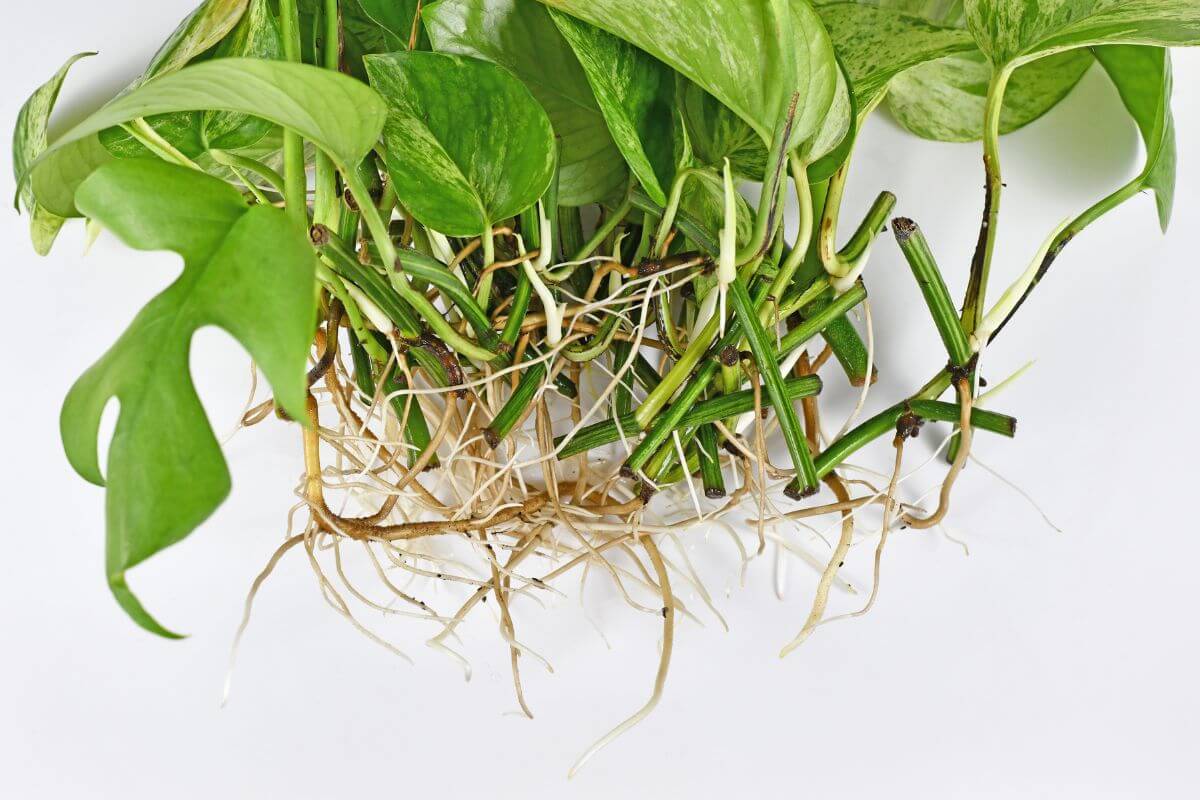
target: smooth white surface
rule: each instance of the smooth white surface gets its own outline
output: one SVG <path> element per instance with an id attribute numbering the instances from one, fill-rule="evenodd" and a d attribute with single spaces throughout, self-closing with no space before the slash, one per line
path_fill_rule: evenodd
<path id="1" fill-rule="evenodd" d="M 589 585 L 587 605 L 614 645 L 611 653 L 584 620 L 573 597 L 544 612 L 529 603 L 520 616 L 522 638 L 554 661 L 554 677 L 526 662 L 526 688 L 538 720 L 514 718 L 506 650 L 482 616 L 471 629 L 474 681 L 401 627 L 364 613 L 363 620 L 402 639 L 418 663 L 411 668 L 356 634 L 325 607 L 303 557 L 289 557 L 265 590 L 246 642 L 228 708 L 218 708 L 229 644 L 247 586 L 281 538 L 300 455 L 294 431 L 273 423 L 236 438 L 229 450 L 235 495 L 198 534 L 133 575 L 138 591 L 167 624 L 194 634 L 182 644 L 156 640 L 127 622 L 103 584 L 102 494 L 70 473 L 57 440 L 57 411 L 64 392 L 178 268 L 173 257 L 133 253 L 106 236 L 84 260 L 79 227 L 67 231 L 51 259 L 38 260 L 25 241 L 25 220 L 1 214 L 6 299 L 2 477 L 4 517 L 0 686 L 0 797 L 30 798 L 612 797 L 1017 798 L 1184 797 L 1195 792 L 1200 695 L 1195 679 L 1200 639 L 1195 619 L 1197 435 L 1194 421 L 1197 267 L 1195 244 L 1200 194 L 1200 52 L 1176 57 L 1181 180 L 1173 230 L 1161 237 L 1149 197 L 1131 202 L 1073 243 L 1015 325 L 989 354 L 987 374 L 997 380 L 1034 357 L 1038 366 L 996 404 L 1022 420 L 1017 441 L 978 436 L 979 457 L 1030 491 L 1064 532 L 1053 532 L 1021 497 L 977 467 L 964 476 L 950 525 L 971 555 L 939 534 L 899 534 L 887 551 L 882 598 L 870 617 L 823 628 L 785 662 L 776 657 L 806 616 L 815 576 L 795 560 L 785 601 L 775 599 L 771 558 L 754 563 L 746 589 L 737 589 L 731 548 L 722 539 L 691 543 L 733 631 L 681 623 L 665 699 L 655 716 L 604 752 L 572 783 L 563 777 L 578 753 L 647 698 L 657 657 L 658 623 L 624 609 L 600 579 Z M 1005 196 L 996 288 L 1020 271 L 1051 227 L 1121 183 L 1141 161 L 1139 139 L 1098 70 L 1058 110 L 1004 142 Z M 112 91 L 134 72 L 191 3 L 50 1 L 7 8 L 0 53 L 7 78 L 0 127 L 7 132 L 24 97 L 72 52 L 96 48 L 105 54 L 77 66 L 65 92 L 67 113 L 92 91 Z M 977 146 L 936 145 L 908 137 L 880 115 L 861 141 L 845 218 L 854 221 L 881 187 L 897 192 L 901 211 L 922 223 L 959 294 L 978 225 L 982 175 Z M 870 409 L 904 396 L 944 360 L 902 258 L 885 236 L 869 269 L 882 375 Z M 233 421 L 245 396 L 247 360 L 227 336 L 207 330 L 198 336 L 193 369 L 219 432 Z M 859 587 L 869 584 L 869 544 L 847 570 Z M 836 611 L 861 601 L 836 596 Z"/>

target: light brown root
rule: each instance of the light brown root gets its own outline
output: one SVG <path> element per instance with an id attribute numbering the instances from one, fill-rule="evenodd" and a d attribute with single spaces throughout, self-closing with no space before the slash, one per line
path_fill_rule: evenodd
<path id="1" fill-rule="evenodd" d="M 291 537 L 278 547 L 251 585 L 244 603 L 243 614 L 232 643 L 225 682 L 223 687 L 221 704 L 222 708 L 228 702 L 232 685 L 232 679 L 241 642 L 248 627 L 252 615 L 253 605 L 259 591 L 287 552 L 305 540 L 307 534 L 299 534 Z"/>
<path id="2" fill-rule="evenodd" d="M 836 576 L 843 563 L 852 541 L 855 527 L 852 512 L 847 510 L 842 512 L 843 519 L 841 536 L 830 560 L 819 582 L 811 612 L 801 631 L 794 640 L 783 648 L 780 654 L 781 658 L 785 657 L 802 644 L 811 634 L 823 617 L 831 587 Z M 824 481 L 834 493 L 840 503 L 848 503 L 850 498 L 844 484 L 835 473 L 831 473 Z"/>
<path id="3" fill-rule="evenodd" d="M 929 516 L 921 519 L 906 512 L 901 518 L 903 524 L 917 530 L 925 530 L 936 526 L 942 522 L 949 512 L 952 492 L 955 482 L 965 467 L 970 456 L 973 434 L 973 429 L 971 424 L 972 396 L 968 381 L 964 378 L 959 381 L 957 385 L 961 408 L 959 449 L 955 460 L 946 476 L 941 489 L 938 508 Z"/>
<path id="4" fill-rule="evenodd" d="M 893 522 L 892 518 L 896 505 L 895 496 L 902 466 L 904 446 L 904 438 L 898 435 L 894 443 L 896 453 L 893 473 L 888 490 L 883 500 L 884 504 L 883 518 L 880 539 L 874 554 L 874 562 L 872 590 L 866 603 L 860 610 L 832 617 L 820 622 L 817 626 L 851 618 L 858 618 L 867 615 L 875 604 L 881 586 L 881 570 L 882 558 Z"/>
<path id="5" fill-rule="evenodd" d="M 666 567 L 656 545 L 650 535 L 642 535 L 640 541 L 655 569 L 662 595 L 663 639 L 659 665 L 656 675 L 652 694 L 648 702 L 637 712 L 600 739 L 581 755 L 568 773 L 568 778 L 573 778 L 593 756 L 613 741 L 627 732 L 651 714 L 660 701 L 668 672 L 673 648 L 675 607 L 674 600 Z"/>

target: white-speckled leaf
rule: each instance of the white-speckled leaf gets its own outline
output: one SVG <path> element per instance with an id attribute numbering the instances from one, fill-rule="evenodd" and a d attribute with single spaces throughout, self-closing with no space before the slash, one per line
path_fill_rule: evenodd
<path id="1" fill-rule="evenodd" d="M 34 190 L 37 200 L 59 216 L 78 216 L 74 206 L 75 188 L 108 156 L 95 134 L 136 118 L 194 110 L 214 110 L 252 114 L 299 133 L 343 166 L 355 165 L 376 146 L 387 112 L 380 97 L 369 87 L 345 75 L 307 65 L 275 61 L 227 58 L 204 62 L 152 80 L 110 102 L 59 138 L 31 165 Z"/>
<path id="2" fill-rule="evenodd" d="M 895 77 L 888 95 L 889 110 L 903 127 L 921 137 L 941 141 L 964 142 L 982 139 L 987 87 L 992 69 L 982 54 L 975 50 L 916 67 Z M 1058 54 L 1021 66 L 1013 74 L 1006 89 L 1000 124 L 1001 133 L 1009 133 L 1033 122 L 1048 112 L 1071 92 L 1095 61 L 1088 50 L 1082 49 Z"/>
<path id="3" fill-rule="evenodd" d="M 273 127 L 270 122 L 242 113 L 210 111 L 206 112 L 185 112 L 153 117 L 146 120 L 158 134 L 190 158 L 196 158 L 209 149 L 233 150 L 252 146 L 264 137 Z M 278 23 L 268 0 L 248 0 L 246 9 L 239 22 L 223 39 L 212 54 L 213 58 L 241 57 L 275 60 L 282 56 L 282 42 Z M 119 158 L 149 157 L 153 155 L 147 148 L 123 129 L 115 128 L 101 132 L 100 137 L 106 148 Z M 139 79 L 135 86 L 143 84 L 145 79 Z M 160 70 L 158 74 L 167 74 L 168 70 Z"/>
<path id="4" fill-rule="evenodd" d="M 967 24 L 980 48 L 993 64 L 1000 66 L 1034 59 L 1044 54 L 1079 47 L 1103 44 L 1144 44 L 1164 46 L 1200 45 L 1200 3 L 1195 0 L 964 0 Z"/>
<path id="5" fill-rule="evenodd" d="M 417 35 L 417 49 L 428 49 L 428 40 L 418 20 L 418 13 L 421 6 L 419 0 L 357 0 L 364 15 L 383 30 L 386 44 L 393 51 L 407 48 L 415 27 Z"/>
<path id="6" fill-rule="evenodd" d="M 821 125 L 836 91 L 837 67 L 827 33 L 808 0 L 614 0 L 540 0 L 633 43 L 673 67 L 731 109 L 769 143 L 788 118 L 790 97 L 795 93 L 799 100 L 789 143 L 793 145 L 809 141 Z M 776 8 L 787 12 L 777 16 Z"/>
<path id="7" fill-rule="evenodd" d="M 444 0 L 426 7 L 422 18 L 436 50 L 484 59 L 506 68 L 525 84 L 548 114 L 559 142 L 559 200 L 563 205 L 578 206 L 603 200 L 619 192 L 629 179 L 625 160 L 612 135 L 583 66 L 546 11 L 536 0 Z"/>
<path id="8" fill-rule="evenodd" d="M 25 103 L 19 112 L 13 135 L 13 163 L 14 177 L 19 181 L 34 161 L 47 148 L 47 132 L 49 119 L 66 78 L 72 66 L 81 59 L 94 54 L 90 53 L 80 53 L 70 58 L 51 79 L 38 88 Z M 18 201 L 31 216 L 31 236 L 36 252 L 43 256 L 49 252 L 65 219 L 39 204 L 32 186 L 25 183 Z"/>
<path id="9" fill-rule="evenodd" d="M 744 178 L 760 180 L 765 172 L 767 163 L 767 147 L 755 130 L 700 86 L 679 75 L 677 89 L 677 104 L 688 135 L 693 157 L 698 164 L 719 170 L 728 158 L 735 173 Z"/>
<path id="10" fill-rule="evenodd" d="M 206 0 L 184 19 L 155 55 L 141 77 L 130 88 L 138 86 L 155 77 L 178 71 L 195 58 L 220 43 L 236 26 L 247 8 L 249 0 Z"/>
<path id="11" fill-rule="evenodd" d="M 383 96 L 389 110 L 384 132 L 388 170 L 399 200 L 423 224 L 450 236 L 477 236 L 491 223 L 516 215 L 536 202 L 550 184 L 555 166 L 553 128 L 546 114 L 527 88 L 508 71 L 492 63 L 460 55 L 414 51 L 368 56 L 365 62 L 372 86 Z"/>
<path id="12" fill-rule="evenodd" d="M 1177 162 L 1175 128 L 1171 105 L 1173 80 L 1169 51 L 1163 48 L 1131 45 L 1113 45 L 1094 48 L 1095 56 L 1116 86 L 1124 104 L 1138 126 L 1146 148 L 1146 163 L 1137 180 L 1142 188 L 1151 190 L 1155 194 L 1160 224 L 1165 232 L 1170 221 L 1175 191 Z"/>
<path id="13" fill-rule="evenodd" d="M 971 35 L 963 30 L 939 25 L 917 16 L 893 9 L 849 2 L 818 5 L 818 11 L 829 32 L 838 56 L 850 77 L 859 107 L 866 108 L 874 103 L 896 76 L 913 67 L 953 54 L 976 49 Z"/>
<path id="14" fill-rule="evenodd" d="M 837 76 L 837 84 L 833 100 L 823 122 L 807 146 L 803 148 L 802 156 L 807 164 L 811 164 L 834 152 L 843 142 L 853 127 L 852 115 L 855 104 L 851 102 L 849 84 L 840 69 Z"/>
<path id="15" fill-rule="evenodd" d="M 666 191 L 674 176 L 674 73 L 644 51 L 605 31 L 550 8 L 550 16 L 574 52 L 583 68 L 615 143 L 635 176 L 650 197 L 660 205 L 666 205 Z"/>

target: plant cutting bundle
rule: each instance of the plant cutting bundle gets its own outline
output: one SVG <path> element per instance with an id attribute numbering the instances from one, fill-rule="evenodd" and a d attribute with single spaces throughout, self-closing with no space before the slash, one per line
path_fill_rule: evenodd
<path id="1" fill-rule="evenodd" d="M 140 250 L 172 250 L 185 268 L 68 393 L 60 422 L 68 459 L 83 478 L 107 488 L 107 578 L 118 603 L 143 628 L 171 637 L 127 585 L 126 572 L 196 529 L 230 492 L 229 470 L 189 376 L 189 344 L 198 327 L 220 325 L 246 347 L 272 392 L 248 405 L 241 428 L 273 420 L 294 428 L 305 457 L 297 520 L 250 594 L 289 551 L 306 551 L 327 601 L 371 638 L 356 610 L 419 620 L 445 653 L 464 619 L 492 599 L 520 705 L 528 714 L 519 668 L 538 657 L 520 638 L 514 603 L 555 594 L 563 576 L 602 574 L 633 607 L 660 618 L 664 645 L 650 703 L 596 745 L 630 727 L 656 704 L 668 673 L 676 619 L 699 619 L 684 593 L 715 610 L 681 543 L 693 530 L 724 529 L 748 561 L 771 539 L 791 547 L 781 522 L 831 515 L 837 528 L 809 613 L 784 655 L 818 628 L 858 530 L 875 538 L 875 588 L 889 531 L 935 528 L 946 516 L 976 435 L 1015 435 L 1015 419 L 985 408 L 980 360 L 1075 236 L 1131 196 L 1152 190 L 1164 228 L 1170 216 L 1175 164 L 1169 47 L 1200 44 L 1200 3 L 1181 0 L 438 0 L 207 0 L 180 24 L 133 85 L 50 143 L 47 123 L 73 58 L 25 104 L 13 140 L 19 206 L 31 216 L 34 247 L 47 253 L 66 219 L 81 218 Z M 884 190 L 862 220 L 846 226 L 839 212 L 858 130 L 882 104 L 913 134 L 946 141 L 983 141 L 984 216 L 964 298 L 955 301 L 920 227 L 905 217 L 889 221 L 945 349 L 928 355 L 928 383 L 890 389 L 895 403 L 871 418 L 859 419 L 875 370 L 866 264 L 898 201 Z M 1093 67 L 1109 76 L 1145 142 L 1146 166 L 1134 179 L 1049 235 L 1027 271 L 1001 292 L 988 285 L 1004 190 L 998 138 L 1048 112 Z M 928 422 L 950 423 L 946 474 L 928 509 L 898 497 L 906 443 Z M 834 436 L 822 424 L 822 387 L 841 380 L 861 389 L 859 409 Z M 895 457 L 890 472 L 850 471 L 853 454 L 874 443 Z M 113 399 L 120 408 L 104 469 L 97 454 L 101 414 Z M 799 231 L 784 231 L 784 204 L 799 207 Z M 738 191 L 751 181 L 759 186 L 753 208 Z"/>

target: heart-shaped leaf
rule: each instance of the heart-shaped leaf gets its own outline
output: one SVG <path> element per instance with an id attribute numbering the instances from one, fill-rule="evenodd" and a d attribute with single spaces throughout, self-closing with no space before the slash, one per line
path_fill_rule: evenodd
<path id="1" fill-rule="evenodd" d="M 764 142 L 771 142 L 776 131 L 782 130 L 789 116 L 791 96 L 799 95 L 788 146 L 808 141 L 820 128 L 837 88 L 837 67 L 827 33 L 807 0 L 696 0 L 684 3 L 673 0 L 540 0 L 625 39 L 668 64 L 707 91 L 749 124 Z"/>
<path id="2" fill-rule="evenodd" d="M 249 0 L 207 0 L 186 17 L 157 52 L 140 78 L 133 85 L 132 89 L 153 78 L 178 71 L 194 59 L 217 45 L 231 32 L 240 21 L 248 6 Z"/>
<path id="3" fill-rule="evenodd" d="M 428 49 L 428 38 L 420 21 L 420 0 L 357 0 L 365 15 L 383 30 L 389 50 L 396 51 L 408 48 L 414 29 L 417 34 L 417 49 Z"/>
<path id="4" fill-rule="evenodd" d="M 1055 52 L 1087 46 L 1118 43 L 1175 46 L 1200 44 L 1200 4 L 1193 0 L 965 0 L 966 21 L 981 50 L 998 69 L 1033 60 Z"/>
<path id="5" fill-rule="evenodd" d="M 818 5 L 818 11 L 827 28 L 836 51 L 850 78 L 858 105 L 863 109 L 872 106 L 896 76 L 912 67 L 956 53 L 976 49 L 973 40 L 967 31 L 936 25 L 922 18 L 891 9 L 844 2 Z"/>
<path id="6" fill-rule="evenodd" d="M 1146 148 L 1146 165 L 1131 185 L 1139 190 L 1150 189 L 1155 193 L 1160 224 L 1163 230 L 1167 229 L 1172 211 L 1176 179 L 1176 144 L 1174 120 L 1171 109 L 1172 73 L 1169 51 L 1163 48 L 1131 45 L 1112 45 L 1094 48 L 1095 56 L 1116 86 L 1126 108 L 1138 126 Z"/>
<path id="7" fill-rule="evenodd" d="M 589 25 L 561 12 L 551 9 L 550 16 L 574 52 L 583 68 L 615 142 L 633 173 L 651 198 L 661 205 L 666 204 L 666 191 L 674 177 L 674 74 L 659 61 L 625 41 L 597 27 Z"/>
<path id="8" fill-rule="evenodd" d="M 270 61 L 281 59 L 283 54 L 283 44 L 278 22 L 271 10 L 269 0 L 251 0 L 249 8 L 236 28 L 217 48 L 213 58 L 253 58 Z M 267 120 L 246 113 L 209 110 L 201 114 L 200 128 L 206 149 L 236 150 L 251 147 L 262 139 L 274 126 Z"/>
<path id="9" fill-rule="evenodd" d="M 106 488 L 107 577 L 119 604 L 139 625 L 163 636 L 174 636 L 150 616 L 126 584 L 126 571 L 187 536 L 219 506 L 229 492 L 231 477 L 189 375 L 189 349 L 195 330 L 210 325 L 220 326 L 244 345 L 269 379 L 277 402 L 293 417 L 304 419 L 306 391 L 305 367 L 315 313 L 315 258 L 306 236 L 280 210 L 267 206 L 248 207 L 236 188 L 203 173 L 156 160 L 138 159 L 108 163 L 85 181 L 76 195 L 80 210 L 138 250 L 171 250 L 184 258 L 184 269 L 179 279 L 149 303 L 113 347 L 72 387 L 62 410 L 61 429 L 67 456 L 82 477 Z M 121 407 L 103 474 L 99 463 L 97 439 L 102 413 L 113 398 Z"/>
<path id="10" fill-rule="evenodd" d="M 603 200 L 619 193 L 629 177 L 621 151 L 613 139 L 585 70 L 547 12 L 536 0 L 443 0 L 426 8 L 422 16 L 436 50 L 484 59 L 507 69 L 524 83 L 548 114 L 559 142 L 559 202 L 573 207 Z"/>
<path id="11" fill-rule="evenodd" d="M 25 103 L 19 112 L 13 135 L 13 162 L 14 176 L 19 180 L 33 162 L 47 148 L 47 133 L 48 121 L 70 68 L 79 60 L 94 53 L 81 53 L 70 58 L 50 80 L 38 88 Z M 31 216 L 31 236 L 36 251 L 41 255 L 46 255 L 50 250 L 65 219 L 40 205 L 31 186 L 26 185 L 20 194 L 19 200 Z"/>
<path id="12" fill-rule="evenodd" d="M 889 109 L 900 124 L 914 134 L 934 140 L 962 142 L 982 139 L 987 86 L 991 75 L 989 63 L 973 44 L 966 51 L 915 66 L 899 74 L 891 80 L 888 96 Z M 1008 133 L 1023 127 L 1044 115 L 1070 93 L 1094 62 L 1089 52 L 1080 50 L 1058 54 L 1017 68 L 1010 79 L 1004 99 L 1000 122 L 1001 133 Z M 965 28 L 963 0 L 859 0 L 868 5 L 877 5 L 924 19 L 941 27 Z"/>
<path id="13" fill-rule="evenodd" d="M 888 96 L 889 109 L 903 127 L 922 138 L 962 143 L 982 139 L 987 87 L 992 68 L 980 52 L 973 50 L 916 67 L 893 79 Z M 1045 115 L 1071 92 L 1094 63 L 1091 52 L 1081 49 L 1057 54 L 1019 67 L 1013 74 L 1006 88 L 1000 121 L 1000 132 L 1006 134 L 1018 130 Z"/>
<path id="14" fill-rule="evenodd" d="M 206 110 L 251 114 L 293 130 L 323 150 L 342 166 L 355 165 L 376 145 L 387 111 L 382 101 L 371 88 L 347 76 L 308 65 L 250 59 L 225 58 L 193 65 L 180 71 L 154 79 L 110 102 L 59 138 L 32 166 L 33 188 L 38 201 L 62 217 L 79 216 L 73 201 L 77 186 L 104 158 L 96 152 L 98 132 L 138 118 L 184 111 Z"/>
<path id="15" fill-rule="evenodd" d="M 695 160 L 701 165 L 720 170 L 728 158 L 735 173 L 742 177 L 757 180 L 761 179 L 767 167 L 768 152 L 766 144 L 749 125 L 697 85 L 681 77 L 679 81 L 680 113 L 686 127 Z M 857 127 L 856 104 L 850 94 L 848 84 L 840 68 L 834 98 L 823 122 L 801 154 L 810 167 L 808 174 L 810 182 L 820 182 L 832 175 L 849 154 Z"/>
<path id="16" fill-rule="evenodd" d="M 753 128 L 700 86 L 680 75 L 677 89 L 679 110 L 687 131 L 694 158 L 700 165 L 716 169 L 721 169 L 727 158 L 734 172 L 743 177 L 758 180 L 764 175 L 767 165 L 767 146 Z"/>
<path id="17" fill-rule="evenodd" d="M 549 119 L 527 88 L 507 70 L 489 62 L 457 55 L 413 51 L 370 56 L 365 60 L 371 83 L 387 103 L 388 114 L 384 134 L 388 170 L 400 201 L 420 222 L 449 236 L 477 236 L 494 222 L 516 215 L 535 203 L 548 188 L 554 172 L 554 135 Z"/>
<path id="18" fill-rule="evenodd" d="M 153 117 L 146 120 L 157 133 L 186 155 L 195 158 L 210 149 L 233 150 L 251 147 L 269 133 L 273 126 L 270 122 L 247 114 L 218 111 L 186 112 Z M 213 52 L 213 58 L 235 58 L 240 57 L 273 60 L 281 58 L 282 44 L 278 23 L 267 0 L 249 0 L 249 4 L 237 25 Z M 146 157 L 154 155 L 138 141 L 122 129 L 108 129 L 100 134 L 101 140 L 108 149 L 119 157 Z"/>

